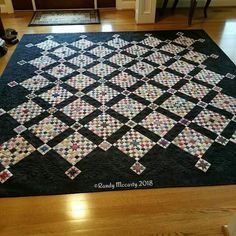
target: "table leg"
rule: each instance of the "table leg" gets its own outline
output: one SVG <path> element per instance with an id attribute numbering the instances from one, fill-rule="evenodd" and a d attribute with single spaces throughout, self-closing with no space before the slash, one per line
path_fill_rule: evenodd
<path id="1" fill-rule="evenodd" d="M 191 0 L 190 9 L 189 14 L 188 25 L 191 26 L 193 17 L 194 15 L 195 9 L 197 5 L 197 0 Z"/>
<path id="2" fill-rule="evenodd" d="M 206 4 L 204 8 L 204 15 L 206 19 L 207 17 L 207 11 L 209 6 L 211 2 L 211 0 L 207 0 Z"/>

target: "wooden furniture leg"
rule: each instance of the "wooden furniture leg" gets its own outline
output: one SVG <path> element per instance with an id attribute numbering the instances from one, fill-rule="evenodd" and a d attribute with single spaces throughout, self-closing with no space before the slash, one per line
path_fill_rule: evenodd
<path id="1" fill-rule="evenodd" d="M 0 38 L 5 35 L 5 32 L 3 24 L 1 19 L 1 15 L 0 18 Z"/>
<path id="2" fill-rule="evenodd" d="M 161 17 L 164 13 L 168 3 L 168 0 L 164 0 L 163 3 L 160 14 Z"/>
<path id="3" fill-rule="evenodd" d="M 195 9 L 197 5 L 197 0 L 191 0 L 190 9 L 189 14 L 188 25 L 191 26 L 193 17 L 194 15 Z"/>
<path id="4" fill-rule="evenodd" d="M 206 19 L 207 17 L 207 11 L 209 6 L 211 2 L 211 0 L 207 0 L 206 4 L 204 8 L 204 15 Z"/>
<path id="5" fill-rule="evenodd" d="M 173 5 L 172 8 L 172 12 L 174 12 L 176 8 L 179 1 L 180 0 L 175 0 Z"/>

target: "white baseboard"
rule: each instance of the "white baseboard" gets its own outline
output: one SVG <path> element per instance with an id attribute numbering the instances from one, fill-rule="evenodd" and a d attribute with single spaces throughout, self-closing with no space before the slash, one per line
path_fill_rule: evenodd
<path id="1" fill-rule="evenodd" d="M 221 7 L 232 6 L 236 6 L 236 0 L 212 0 L 210 7 L 218 7 L 223 6 Z M 135 0 L 128 0 L 130 1 L 122 0 L 117 0 L 117 9 L 134 9 L 135 7 Z M 188 0 L 183 0 L 179 1 L 178 7 L 188 7 L 190 1 Z M 198 6 L 200 7 L 205 5 L 206 0 L 201 0 L 198 2 Z M 162 5 L 163 0 L 157 0 L 157 6 L 159 9 Z M 169 7 L 172 6 L 173 2 L 173 0 L 169 1 Z"/>

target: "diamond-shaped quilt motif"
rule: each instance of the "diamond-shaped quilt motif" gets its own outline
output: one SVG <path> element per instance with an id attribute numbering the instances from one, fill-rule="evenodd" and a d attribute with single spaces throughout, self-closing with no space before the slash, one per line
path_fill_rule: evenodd
<path id="1" fill-rule="evenodd" d="M 107 56 L 107 55 L 112 53 L 113 52 L 112 50 L 100 45 L 98 46 L 88 52 L 98 57 L 103 57 Z"/>
<path id="2" fill-rule="evenodd" d="M 61 109 L 61 111 L 69 117 L 76 121 L 77 121 L 84 118 L 86 116 L 93 112 L 95 109 L 95 107 L 94 107 L 88 103 L 83 100 L 79 98 L 73 102 Z M 84 109 L 81 109 L 82 108 Z"/>
<path id="3" fill-rule="evenodd" d="M 56 62 L 55 60 L 47 56 L 41 56 L 41 57 L 34 59 L 28 62 L 30 64 L 38 68 L 39 69 L 41 69 L 52 64 Z"/>
<path id="4" fill-rule="evenodd" d="M 207 95 L 210 90 L 210 89 L 204 86 L 194 82 L 189 81 L 191 82 L 189 82 L 179 89 L 179 91 L 186 94 L 190 96 L 198 99 L 202 99 L 203 97 Z"/>
<path id="5" fill-rule="evenodd" d="M 204 82 L 214 85 L 218 84 L 223 78 L 224 76 L 221 75 L 212 71 L 206 69 L 202 69 L 204 70 L 201 70 L 198 74 L 194 76 L 195 78 Z"/>
<path id="6" fill-rule="evenodd" d="M 94 133 L 101 137 L 106 138 L 113 134 L 114 133 L 120 128 L 124 125 L 119 121 L 111 116 L 107 114 L 103 113 L 96 118 L 94 119 L 86 125 L 84 126 L 93 132 Z"/>
<path id="7" fill-rule="evenodd" d="M 41 94 L 38 96 L 40 97 L 49 103 L 54 106 L 58 104 L 72 96 L 72 93 L 71 93 L 65 89 L 58 85 L 48 90 L 48 91 Z"/>
<path id="8" fill-rule="evenodd" d="M 119 73 L 119 74 L 115 76 L 110 80 L 109 81 L 125 89 L 129 88 L 130 87 L 135 84 L 138 80 L 134 76 L 130 75 L 129 74 L 125 72 L 123 72 Z"/>
<path id="9" fill-rule="evenodd" d="M 120 66 L 123 66 L 129 63 L 134 59 L 130 57 L 121 53 L 117 53 L 119 54 L 116 54 L 110 58 L 109 57 L 109 61 Z"/>
<path id="10" fill-rule="evenodd" d="M 195 40 L 191 38 L 183 36 L 181 36 L 177 38 L 172 42 L 176 43 L 181 44 L 188 47 L 191 46 L 194 42 L 195 44 Z"/>
<path id="11" fill-rule="evenodd" d="M 95 99 L 101 103 L 105 103 L 109 101 L 118 95 L 120 95 L 118 94 L 120 93 L 115 90 L 105 85 L 102 85 L 93 90 L 88 93 L 89 96 Z"/>
<path id="12" fill-rule="evenodd" d="M 177 122 L 172 119 L 162 114 L 155 111 L 150 114 L 144 119 L 140 122 L 140 126 L 141 125 L 145 128 L 162 137 L 164 137 L 175 125 L 176 123 Z"/>
<path id="13" fill-rule="evenodd" d="M 94 45 L 94 43 L 84 38 L 82 39 L 81 39 L 72 43 L 71 45 L 82 50 L 84 50 Z"/>
<path id="14" fill-rule="evenodd" d="M 125 46 L 129 44 L 130 43 L 118 37 L 117 37 L 113 39 L 108 41 L 107 43 L 108 45 L 117 49 L 120 49 Z"/>
<path id="15" fill-rule="evenodd" d="M 149 51 L 147 48 L 137 45 L 133 45 L 133 46 L 126 48 L 125 51 L 130 54 L 136 56 L 141 56 Z"/>
<path id="16" fill-rule="evenodd" d="M 235 115 L 236 115 L 236 98 L 230 96 L 226 96 L 228 95 L 222 93 L 218 93 L 211 102 L 212 105 L 223 110 L 225 110 Z"/>
<path id="17" fill-rule="evenodd" d="M 8 112 L 10 115 L 20 123 L 23 124 L 36 117 L 41 114 L 44 110 L 38 105 L 34 102 L 30 100 L 29 101 L 24 103 L 20 105 L 15 108 L 14 108 Z"/>
<path id="18" fill-rule="evenodd" d="M 147 83 L 146 83 L 140 87 L 136 90 L 135 90 L 134 94 L 135 94 L 152 102 L 153 102 L 158 98 L 164 93 L 164 91 L 158 88 L 157 87 Z"/>
<path id="19" fill-rule="evenodd" d="M 28 90 L 32 92 L 34 92 L 44 87 L 45 87 L 51 83 L 47 80 L 47 79 L 40 75 L 37 75 L 33 77 L 26 80 L 19 84 Z"/>
<path id="20" fill-rule="evenodd" d="M 194 62 L 197 63 L 201 64 L 202 63 L 207 59 L 207 56 L 205 54 L 194 51 L 189 51 L 188 53 L 183 56 L 186 59 Z"/>
<path id="21" fill-rule="evenodd" d="M 201 112 L 193 121 L 195 123 L 202 127 L 203 127 L 210 130 L 215 133 L 220 134 L 222 133 L 224 129 L 228 124 L 230 120 L 228 119 L 224 116 L 218 113 L 206 109 L 202 111 Z"/>
<path id="22" fill-rule="evenodd" d="M 0 145 L 0 163 L 6 168 L 7 168 L 12 165 L 14 165 L 28 156 L 33 152 L 35 151 L 35 148 L 22 137 L 20 135 L 16 135 L 18 136 L 14 137 Z"/>
<path id="23" fill-rule="evenodd" d="M 0 172 L 0 183 L 2 183 L 2 184 L 7 181 L 7 180 L 13 176 L 13 174 L 7 169 L 6 169 Z"/>
<path id="24" fill-rule="evenodd" d="M 141 41 L 140 43 L 144 45 L 146 45 L 152 47 L 156 47 L 161 43 L 163 42 L 159 39 L 155 37 L 151 37 L 153 36 L 149 37 L 148 37 Z"/>
<path id="25" fill-rule="evenodd" d="M 144 59 L 146 59 L 151 62 L 153 62 L 160 65 L 164 64 L 171 59 L 171 57 L 162 53 L 158 52 L 155 52 L 153 53 L 147 57 Z"/>
<path id="26" fill-rule="evenodd" d="M 118 149 L 132 158 L 136 158 L 140 159 L 141 158 L 151 150 L 155 144 L 155 143 L 145 136 L 138 132 L 134 130 L 130 130 L 120 139 L 114 144 Z"/>
<path id="27" fill-rule="evenodd" d="M 195 66 L 184 61 L 180 60 L 179 60 L 175 62 L 171 65 L 168 67 L 171 69 L 185 75 L 189 73 L 196 68 L 195 67 Z"/>
<path id="28" fill-rule="evenodd" d="M 179 147 L 181 149 L 187 152 L 196 157 L 201 158 L 214 142 L 214 141 L 205 136 L 198 132 L 188 127 L 186 127 L 174 140 L 172 143 Z"/>
<path id="29" fill-rule="evenodd" d="M 68 47 L 64 46 L 62 47 L 61 47 L 53 51 L 51 54 L 55 55 L 60 58 L 65 58 L 70 56 L 76 53 L 76 51 Z"/>
<path id="30" fill-rule="evenodd" d="M 170 43 L 169 43 L 165 45 L 160 48 L 161 50 L 175 55 L 176 54 L 177 54 L 183 51 L 184 50 L 186 49 L 180 46 L 175 45 Z"/>
<path id="31" fill-rule="evenodd" d="M 96 65 L 89 69 L 88 71 L 98 76 L 103 78 L 104 77 L 105 77 L 115 71 L 115 68 L 112 67 L 108 65 L 103 63 L 100 63 Z"/>
<path id="32" fill-rule="evenodd" d="M 140 61 L 138 62 L 129 68 L 132 71 L 143 76 L 147 76 L 148 75 L 155 70 L 155 69 L 156 68 L 151 65 L 145 62 L 142 62 Z"/>
<path id="33" fill-rule="evenodd" d="M 75 132 L 53 148 L 55 151 L 67 161 L 71 164 L 74 165 L 79 162 L 79 161 L 85 157 L 92 151 L 96 148 L 96 145 L 86 138 L 79 133 L 77 132 Z"/>
<path id="34" fill-rule="evenodd" d="M 60 79 L 64 77 L 73 73 L 74 71 L 73 69 L 63 64 L 61 64 L 48 70 L 47 73 L 54 77 L 58 79 Z"/>
<path id="35" fill-rule="evenodd" d="M 94 62 L 94 60 L 90 57 L 87 56 L 83 54 L 81 54 L 78 56 L 73 58 L 68 61 L 69 62 L 72 64 L 77 66 L 81 68 L 86 66 Z"/>
<path id="36" fill-rule="evenodd" d="M 126 117 L 129 117 L 127 118 L 131 119 L 141 112 L 145 107 L 144 105 L 128 97 L 126 97 L 114 105 L 113 104 L 112 109 Z"/>
<path id="37" fill-rule="evenodd" d="M 177 96 L 173 95 L 164 102 L 161 106 L 163 108 L 181 117 L 183 117 L 188 113 L 194 108 L 195 104 L 191 102 Z"/>
<path id="38" fill-rule="evenodd" d="M 60 44 L 50 39 L 46 40 L 46 41 L 36 44 L 37 47 L 46 51 L 50 50 L 51 49 L 59 46 Z"/>
<path id="39" fill-rule="evenodd" d="M 64 131 L 68 128 L 68 126 L 57 118 L 51 115 L 50 116 L 45 118 L 37 124 L 32 126 L 29 130 L 42 140 L 45 144 L 46 143 Z"/>
<path id="40" fill-rule="evenodd" d="M 77 75 L 66 81 L 67 84 L 74 88 L 75 88 L 80 91 L 91 85 L 96 82 L 95 80 L 85 75 L 81 74 Z"/>
<path id="41" fill-rule="evenodd" d="M 154 76 L 152 79 L 159 83 L 164 85 L 168 87 L 172 87 L 173 86 L 181 80 L 182 78 L 166 71 L 162 71 L 162 72 Z"/>

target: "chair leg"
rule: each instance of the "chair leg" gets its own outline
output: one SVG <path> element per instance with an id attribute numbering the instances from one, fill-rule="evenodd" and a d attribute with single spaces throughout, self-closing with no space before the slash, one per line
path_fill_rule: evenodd
<path id="1" fill-rule="evenodd" d="M 160 13 L 160 17 L 161 16 L 163 15 L 168 3 L 168 0 L 164 0 L 163 3 Z"/>
<path id="2" fill-rule="evenodd" d="M 173 5 L 172 8 L 172 12 L 174 12 L 176 8 L 179 1 L 180 0 L 175 0 Z"/>
<path id="3" fill-rule="evenodd" d="M 207 11 L 209 6 L 211 2 L 211 0 L 207 0 L 206 4 L 204 8 L 204 15 L 206 19 L 207 17 Z"/>
<path id="4" fill-rule="evenodd" d="M 193 17 L 194 15 L 195 9 L 197 5 L 197 0 L 191 0 L 191 2 L 189 14 L 188 25 L 191 26 Z"/>

